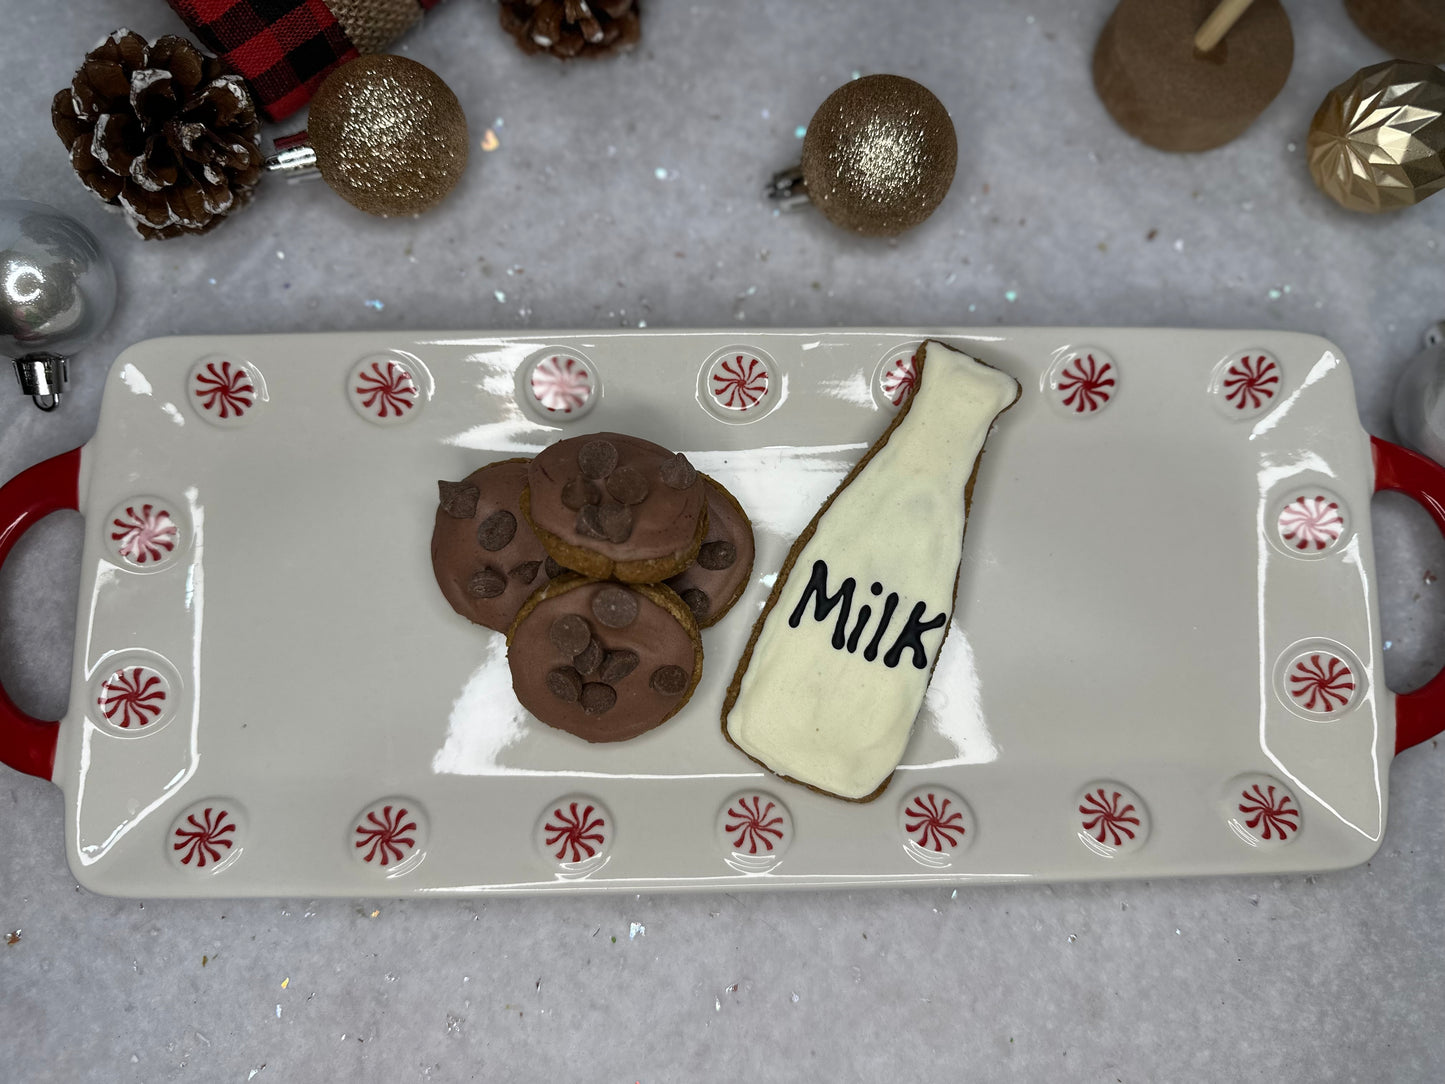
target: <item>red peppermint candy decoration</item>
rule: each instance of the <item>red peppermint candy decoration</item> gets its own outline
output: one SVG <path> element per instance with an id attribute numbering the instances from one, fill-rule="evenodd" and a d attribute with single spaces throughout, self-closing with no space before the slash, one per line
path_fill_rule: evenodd
<path id="1" fill-rule="evenodd" d="M 412 409 L 419 394 L 415 379 L 407 368 L 391 360 L 372 360 L 369 365 L 365 364 L 355 376 L 356 381 L 353 391 L 358 405 L 364 413 L 369 412 L 382 420 L 395 419 Z"/>
<path id="2" fill-rule="evenodd" d="M 904 400 L 915 391 L 918 383 L 917 364 L 917 356 L 916 352 L 906 357 L 895 358 L 881 376 L 881 385 L 884 395 L 888 397 L 893 406 L 901 406 Z"/>
<path id="3" fill-rule="evenodd" d="M 1290 794 L 1274 783 L 1256 783 L 1246 786 L 1241 792 L 1238 808 L 1243 824 L 1261 840 L 1282 842 L 1288 839 L 1290 833 L 1299 831 L 1301 815 Z"/>
<path id="4" fill-rule="evenodd" d="M 1117 848 L 1134 839 L 1142 824 L 1135 805 L 1127 800 L 1121 792 L 1100 787 L 1086 794 L 1078 808 L 1079 813 L 1083 815 L 1082 829 L 1099 843 Z"/>
<path id="5" fill-rule="evenodd" d="M 203 811 L 190 813 L 174 831 L 173 849 L 177 854 L 182 865 L 198 869 L 204 868 L 209 864 L 220 862 L 233 847 L 237 825 L 226 810 L 207 806 Z"/>
<path id="6" fill-rule="evenodd" d="M 1096 412 L 1104 407 L 1112 397 L 1116 382 L 1113 363 L 1107 359 L 1103 360 L 1096 359 L 1094 352 L 1074 356 L 1061 371 L 1056 385 L 1064 406 L 1079 414 Z"/>
<path id="7" fill-rule="evenodd" d="M 113 519 L 110 537 L 121 557 L 138 565 L 152 564 L 160 561 L 174 550 L 180 532 L 167 510 L 151 503 L 140 503 L 128 507 Z"/>
<path id="8" fill-rule="evenodd" d="M 593 392 L 593 383 L 586 367 L 576 358 L 565 355 L 556 355 L 543 358 L 537 363 L 530 375 L 529 385 L 536 402 L 548 412 L 568 414 L 581 409 L 589 402 Z"/>
<path id="9" fill-rule="evenodd" d="M 158 673 L 146 667 L 136 666 L 115 671 L 102 686 L 97 703 L 108 722 L 122 729 L 141 728 L 152 722 L 161 715 L 167 696 L 166 682 Z"/>
<path id="10" fill-rule="evenodd" d="M 383 867 L 402 860 L 416 848 L 419 825 L 404 806 L 387 804 L 380 810 L 368 810 L 354 830 L 357 837 L 354 845 L 363 861 Z"/>
<path id="11" fill-rule="evenodd" d="M 553 856 L 560 861 L 576 863 L 595 857 L 607 844 L 606 821 L 595 805 L 584 800 L 571 800 L 554 808 L 548 816 L 543 827 L 544 846 L 549 849 L 556 847 Z"/>
<path id="12" fill-rule="evenodd" d="M 731 409 L 744 411 L 758 403 L 768 392 L 770 377 L 767 365 L 757 357 L 739 354 L 732 359 L 723 359 L 712 376 L 712 393 L 721 406 Z"/>
<path id="13" fill-rule="evenodd" d="M 935 852 L 953 851 L 963 842 L 967 829 L 963 812 L 956 807 L 954 799 L 928 790 L 914 796 L 904 809 L 904 827 L 912 842 L 923 849 Z"/>
<path id="14" fill-rule="evenodd" d="M 223 420 L 238 419 L 255 404 L 257 393 L 254 383 L 244 367 L 225 360 L 209 362 L 193 373 L 193 393 L 201 409 Z"/>
<path id="15" fill-rule="evenodd" d="M 1345 524 L 1337 502 L 1322 494 L 1313 496 L 1300 496 L 1285 506 L 1278 515 L 1277 528 L 1281 537 L 1286 543 L 1301 551 L 1323 551 L 1338 540 L 1344 532 Z"/>
<path id="16" fill-rule="evenodd" d="M 763 795 L 747 795 L 739 798 L 728 806 L 724 831 L 731 837 L 731 845 L 735 851 L 752 855 L 760 854 L 759 848 L 771 853 L 785 839 L 785 819 L 777 803 Z"/>
<path id="17" fill-rule="evenodd" d="M 1261 354 L 1253 356 L 1246 354 L 1231 362 L 1225 371 L 1222 388 L 1226 400 L 1238 410 L 1256 410 L 1265 405 L 1276 395 L 1279 383 L 1279 370 L 1277 364 L 1267 355 Z"/>
<path id="18" fill-rule="evenodd" d="M 1307 712 L 1330 713 L 1347 706 L 1353 694 L 1355 684 L 1350 666 L 1337 656 L 1323 652 L 1316 652 L 1295 661 L 1289 673 L 1289 693 Z"/>

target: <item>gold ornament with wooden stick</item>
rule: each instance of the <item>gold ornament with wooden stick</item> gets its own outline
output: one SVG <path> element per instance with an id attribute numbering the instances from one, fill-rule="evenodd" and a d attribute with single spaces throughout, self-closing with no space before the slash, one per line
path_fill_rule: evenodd
<path id="1" fill-rule="evenodd" d="M 69 86 L 53 96 L 52 122 L 81 181 L 105 203 L 121 210 L 145 239 L 166 239 L 209 231 L 248 202 L 263 172 L 297 175 L 318 172 L 345 199 L 366 212 L 382 216 L 415 214 L 433 207 L 459 181 L 468 153 L 466 121 L 456 97 L 437 75 L 414 61 L 388 54 L 369 55 L 339 67 L 321 84 L 312 102 L 310 131 L 278 141 L 279 152 L 268 159 L 261 152 L 256 103 L 245 83 L 183 38 L 167 35 L 151 43 L 127 29 L 116 30 L 90 52 Z"/>
<path id="2" fill-rule="evenodd" d="M 1222 146 L 1243 133 L 1283 89 L 1293 62 L 1293 38 L 1288 18 L 1278 0 L 1121 0 L 1099 36 L 1092 62 L 1095 88 L 1107 111 L 1122 128 L 1148 145 L 1171 152 L 1199 152 Z"/>

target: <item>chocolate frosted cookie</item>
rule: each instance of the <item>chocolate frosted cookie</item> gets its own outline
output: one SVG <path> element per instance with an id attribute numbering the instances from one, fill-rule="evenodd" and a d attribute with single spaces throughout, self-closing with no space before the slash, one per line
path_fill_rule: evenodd
<path id="1" fill-rule="evenodd" d="M 521 510 L 556 563 L 597 579 L 611 578 L 633 583 L 657 583 L 682 571 L 696 556 L 707 526 L 707 486 L 686 458 L 640 438 L 614 433 L 601 433 L 570 438 L 551 445 L 530 462 L 527 487 L 520 500 Z"/>
<path id="2" fill-rule="evenodd" d="M 654 728 L 676 713 L 690 697 L 702 673 L 702 645 L 698 630 L 685 604 L 666 586 L 595 581 L 581 575 L 563 575 L 535 593 L 522 607 L 508 635 L 508 660 L 517 700 L 541 721 L 592 742 L 624 741 Z"/>
<path id="3" fill-rule="evenodd" d="M 741 505 L 732 494 L 713 478 L 702 474 L 707 492 L 708 525 L 694 564 L 665 582 L 685 601 L 701 628 L 711 627 L 723 618 L 742 594 L 748 583 L 754 560 L 754 538 L 750 522 Z"/>
<path id="4" fill-rule="evenodd" d="M 439 499 L 431 545 L 434 574 L 444 596 L 457 613 L 480 625 L 505 633 L 528 597 L 560 571 L 520 513 L 518 501 L 527 483 L 528 459 L 509 459 L 476 470 L 461 482 L 439 481 Z"/>

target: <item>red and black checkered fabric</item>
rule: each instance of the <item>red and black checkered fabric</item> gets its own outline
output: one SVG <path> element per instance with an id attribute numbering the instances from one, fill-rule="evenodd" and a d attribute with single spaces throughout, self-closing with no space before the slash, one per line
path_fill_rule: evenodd
<path id="1" fill-rule="evenodd" d="M 306 104 L 325 75 L 339 64 L 360 55 L 339 20 L 324 0 L 167 0 L 204 46 L 249 83 L 263 112 L 272 120 L 281 120 Z M 420 8 L 428 11 L 441 0 L 415 0 Z"/>

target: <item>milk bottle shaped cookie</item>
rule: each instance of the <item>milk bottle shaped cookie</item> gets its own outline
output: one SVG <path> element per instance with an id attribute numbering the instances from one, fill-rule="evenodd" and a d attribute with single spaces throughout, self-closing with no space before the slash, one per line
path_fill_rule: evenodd
<path id="1" fill-rule="evenodd" d="M 746 754 L 780 776 L 845 799 L 864 802 L 880 795 L 901 759 L 951 619 L 967 511 L 965 493 L 987 435 L 997 416 L 1015 402 L 1021 388 L 1011 377 L 941 343 L 929 341 L 918 351 L 916 390 L 892 424 L 843 481 L 792 546 L 741 659 L 722 707 L 725 735 Z"/>

